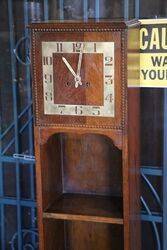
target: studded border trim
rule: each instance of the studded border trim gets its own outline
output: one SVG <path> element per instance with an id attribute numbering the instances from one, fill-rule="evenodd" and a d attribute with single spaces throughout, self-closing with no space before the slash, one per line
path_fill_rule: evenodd
<path id="1" fill-rule="evenodd" d="M 125 126 L 125 122 L 127 110 L 126 95 L 127 97 L 126 90 L 126 84 L 125 63 L 125 58 L 126 38 L 125 40 L 126 34 L 126 29 L 120 29 L 122 28 L 117 29 L 105 28 L 74 28 L 35 28 L 33 29 L 32 30 L 32 51 L 31 56 L 32 54 L 33 75 L 34 80 L 33 78 L 34 83 L 33 85 L 34 89 L 33 94 L 34 103 L 35 117 L 35 125 L 41 127 L 73 127 L 82 128 L 107 129 L 111 129 L 122 130 Z M 122 57 L 121 70 L 122 74 L 121 75 L 121 90 L 122 96 L 121 109 L 122 117 L 120 125 L 116 126 L 112 125 L 90 125 L 73 123 L 63 124 L 41 122 L 39 116 L 38 98 L 37 81 L 36 71 L 35 60 L 36 38 L 36 34 L 39 32 L 68 32 L 66 31 L 71 32 L 112 32 L 117 31 L 121 32 L 121 53 Z"/>

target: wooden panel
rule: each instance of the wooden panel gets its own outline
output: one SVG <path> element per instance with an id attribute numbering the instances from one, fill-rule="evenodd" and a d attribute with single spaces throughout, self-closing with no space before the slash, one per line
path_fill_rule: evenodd
<path id="1" fill-rule="evenodd" d="M 90 134 L 102 135 L 107 138 L 109 138 L 118 149 L 122 150 L 123 140 L 123 131 L 119 130 L 112 130 L 89 128 L 77 128 L 67 127 L 69 128 L 63 127 L 58 127 L 54 126 L 52 127 L 41 127 L 40 130 L 40 135 L 41 133 L 40 140 L 40 144 L 43 145 L 47 142 L 49 138 L 55 134 L 63 133 L 68 134 L 75 134 L 79 135 Z"/>
<path id="2" fill-rule="evenodd" d="M 139 102 L 140 94 L 140 90 L 138 89 L 134 89 L 130 88 L 128 92 L 129 96 L 129 111 L 130 109 L 129 116 L 129 139 L 128 143 L 129 149 L 129 194 L 130 206 L 129 210 L 130 230 L 130 249 L 133 250 L 135 245 L 135 250 L 140 250 L 141 248 L 140 227 L 140 193 L 140 146 L 139 133 L 140 135 L 139 119 L 140 105 L 139 107 L 140 101 Z M 138 115 L 135 121 L 134 117 L 134 114 Z"/>
<path id="3" fill-rule="evenodd" d="M 84 135 L 70 134 L 64 134 L 62 138 L 63 150 L 63 174 L 64 178 L 63 182 L 64 192 L 73 193 L 83 193 L 116 195 L 121 196 L 122 194 L 122 156 L 121 152 L 115 147 L 110 139 L 105 136 L 99 135 L 88 134 Z"/>
<path id="4" fill-rule="evenodd" d="M 40 248 L 40 249 L 45 250 L 66 250 L 65 245 L 64 225 L 64 222 L 62 221 L 57 221 L 56 224 L 54 220 L 48 220 L 44 219 L 43 221 L 44 227 L 44 248 Z"/>
<path id="5" fill-rule="evenodd" d="M 55 53 L 53 57 L 54 77 L 54 83 L 55 81 L 54 90 L 54 103 L 61 104 L 89 105 L 102 106 L 103 104 L 103 55 L 99 53 L 100 54 L 94 54 L 84 53 L 83 58 L 81 72 L 81 77 L 83 85 L 79 88 L 74 87 L 75 84 L 74 77 L 69 71 L 66 66 L 62 61 L 62 57 L 65 57 L 66 59 L 71 65 L 75 72 L 77 72 L 78 54 L 62 53 L 57 54 Z"/>
<path id="6" fill-rule="evenodd" d="M 41 150 L 42 158 L 41 164 L 42 168 L 43 197 L 44 207 L 46 208 L 55 197 L 56 193 L 59 194 L 63 192 L 74 193 L 80 193 L 122 196 L 122 156 L 121 151 L 116 148 L 110 139 L 105 136 L 92 134 L 80 135 L 70 133 L 66 134 L 56 134 L 51 136 L 44 144 L 40 146 Z"/>
<path id="7" fill-rule="evenodd" d="M 118 224 L 123 224 L 123 215 L 122 198 L 116 197 L 95 196 L 93 195 L 70 194 L 63 194 L 60 198 L 55 201 L 43 214 L 44 218 L 61 219 L 72 220 L 87 221 L 98 222 L 102 222 Z"/>
<path id="8" fill-rule="evenodd" d="M 38 221 L 39 239 L 39 246 L 40 250 L 44 250 L 44 239 L 43 224 L 43 220 L 42 213 L 43 215 L 42 197 L 42 186 L 41 169 L 41 158 L 42 158 L 40 150 L 40 136 L 39 129 L 40 128 L 36 127 L 34 129 L 35 138 L 34 143 L 35 141 L 35 148 L 36 166 L 36 180 L 37 192 L 37 205 Z"/>
<path id="9" fill-rule="evenodd" d="M 128 127 L 127 125 L 128 140 L 127 145 L 128 149 L 128 153 L 127 157 L 128 161 L 128 167 L 126 175 L 128 176 L 128 185 L 126 185 L 125 190 L 127 190 L 126 196 L 129 197 L 129 206 L 128 210 L 125 210 L 125 214 L 128 218 L 129 230 L 129 249 L 132 250 L 135 248 L 135 250 L 141 250 L 140 225 L 140 88 L 138 87 L 135 88 L 131 87 L 128 90 L 128 110 L 127 121 Z M 137 73 L 139 70 L 139 57 L 138 53 L 139 49 L 139 33 L 137 29 L 134 28 L 129 30 L 128 41 L 128 54 L 134 54 L 134 59 L 133 64 L 136 71 L 134 75 L 133 68 L 129 67 L 132 73 L 128 71 L 129 75 L 133 75 L 135 81 L 139 80 L 139 73 Z"/>
<path id="10" fill-rule="evenodd" d="M 40 162 L 41 166 L 42 180 L 42 193 L 43 209 L 45 209 L 53 203 L 54 199 L 58 197 L 62 192 L 63 188 L 62 187 L 62 183 L 61 162 L 61 145 L 58 136 L 53 136 L 48 139 L 48 140 L 44 145 L 40 146 L 41 156 Z"/>
<path id="11" fill-rule="evenodd" d="M 66 249 L 69 250 L 123 250 L 123 231 L 121 226 L 117 225 L 105 224 L 99 223 L 77 222 L 67 222 L 66 225 L 66 232 L 67 236 L 66 241 Z"/>

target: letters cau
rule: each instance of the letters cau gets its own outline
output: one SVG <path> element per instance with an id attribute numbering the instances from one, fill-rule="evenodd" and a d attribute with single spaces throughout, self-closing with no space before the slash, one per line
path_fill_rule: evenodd
<path id="1" fill-rule="evenodd" d="M 153 26 L 152 27 L 147 25 L 143 26 L 140 31 L 140 47 L 141 51 L 146 52 L 152 52 L 156 50 L 156 52 L 164 51 L 165 49 L 167 52 L 167 24 L 162 24 L 164 25 L 158 25 L 157 27 Z"/>

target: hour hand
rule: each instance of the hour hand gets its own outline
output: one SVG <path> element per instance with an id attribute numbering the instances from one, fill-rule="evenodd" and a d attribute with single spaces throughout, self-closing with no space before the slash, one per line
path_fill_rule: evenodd
<path id="1" fill-rule="evenodd" d="M 66 59 L 67 58 L 62 57 L 62 59 L 65 64 L 74 77 L 75 79 L 75 88 L 78 88 L 79 85 L 82 85 L 80 76 L 76 74 L 72 67 L 68 62 Z"/>
<path id="2" fill-rule="evenodd" d="M 67 58 L 62 57 L 62 59 L 65 64 L 74 77 L 76 78 L 77 76 L 72 67 L 68 62 L 66 59 Z"/>

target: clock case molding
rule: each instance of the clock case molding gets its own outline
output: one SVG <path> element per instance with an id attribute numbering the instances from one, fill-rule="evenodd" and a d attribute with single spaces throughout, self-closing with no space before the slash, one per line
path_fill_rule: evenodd
<path id="1" fill-rule="evenodd" d="M 34 129 L 35 133 L 35 145 L 36 165 L 37 187 L 38 221 L 40 240 L 40 249 L 79 249 L 83 250 L 88 249 L 118 250 L 122 249 L 127 250 L 141 250 L 140 235 L 140 180 L 139 167 L 140 163 L 139 156 L 139 146 L 140 91 L 138 87 L 128 87 L 129 82 L 139 80 L 139 28 L 140 24 L 137 20 L 127 21 L 123 21 L 77 22 L 63 22 L 35 23 L 30 25 L 32 37 L 32 47 L 31 51 L 33 82 L 33 97 L 35 121 Z M 42 80 L 41 42 L 44 37 L 46 41 L 52 39 L 56 36 L 73 33 L 77 34 L 84 33 L 89 33 L 91 38 L 92 32 L 97 34 L 104 34 L 108 33 L 119 34 L 120 38 L 118 46 L 120 50 L 119 58 L 114 58 L 120 65 L 118 80 L 114 82 L 117 89 L 116 98 L 116 116 L 113 118 L 90 117 L 88 119 L 81 117 L 50 115 L 44 115 L 43 103 Z M 115 181 L 116 185 L 121 186 L 120 197 L 121 201 L 115 203 L 119 213 L 111 211 L 110 216 L 106 213 L 107 209 L 102 212 L 102 216 L 96 214 L 97 210 L 93 216 L 89 214 L 90 205 L 89 203 L 89 194 L 92 198 L 92 202 L 96 203 L 94 195 L 89 191 L 83 190 L 83 195 L 88 195 L 85 202 L 87 210 L 84 215 L 77 212 L 79 211 L 75 201 L 73 211 L 69 214 L 63 211 L 57 211 L 56 205 L 60 197 L 67 194 L 68 195 L 68 187 L 62 187 L 61 183 L 72 178 L 79 177 L 80 173 L 73 169 L 72 164 L 70 169 L 70 164 L 74 163 L 76 159 L 82 158 L 83 152 L 74 155 L 74 149 L 87 142 L 96 149 L 96 143 L 98 148 L 111 148 L 111 153 L 104 157 L 103 167 L 97 164 L 97 174 L 103 173 L 107 175 L 109 170 L 115 172 L 113 163 L 108 169 L 108 164 L 113 153 L 118 150 L 115 168 L 121 158 L 121 172 L 119 180 Z M 73 189 L 69 193 L 73 193 L 74 197 L 64 197 L 63 203 L 68 198 L 72 203 L 75 195 L 82 207 L 82 198 L 77 196 L 77 188 Z M 87 172 L 87 176 L 91 175 L 88 165 L 90 164 L 89 160 L 85 160 L 85 177 Z M 96 239 L 98 243 L 92 243 L 87 235 L 88 231 Z M 66 163 L 66 158 L 70 159 L 69 166 L 63 170 L 62 161 Z M 94 160 L 99 157 L 86 154 L 88 159 L 90 158 Z M 82 233 L 85 238 L 85 247 L 80 245 L 82 242 Z M 104 240 L 99 241 L 99 235 L 105 235 Z M 97 195 L 101 195 L 95 182 L 95 190 L 97 187 Z M 60 174 L 59 166 L 62 169 L 63 175 Z M 64 142 L 62 150 L 62 141 Z M 111 234 L 108 239 L 108 234 Z M 57 161 L 58 168 L 55 161 Z M 107 190 L 106 197 L 108 197 Z"/>
<path id="2" fill-rule="evenodd" d="M 35 119 L 35 123 L 39 126 L 68 126 L 100 128 L 105 128 L 122 129 L 125 123 L 126 109 L 126 87 L 127 77 L 126 73 L 127 65 L 126 61 L 127 41 L 127 35 L 126 25 L 131 27 L 137 24 L 133 21 L 125 23 L 121 22 L 120 23 L 110 22 L 100 22 L 96 23 L 90 22 L 84 24 L 79 22 L 73 23 L 55 23 L 31 24 L 32 34 L 32 60 L 34 81 L 33 85 L 34 91 Z M 99 122 L 99 118 L 95 117 L 91 117 L 83 118 L 85 117 L 50 115 L 45 115 L 44 112 L 43 100 L 42 75 L 42 60 L 41 62 L 42 53 L 40 49 L 41 43 L 43 41 L 52 41 L 60 39 L 61 40 L 67 41 L 69 33 L 73 34 L 72 35 L 70 40 L 87 41 L 98 41 L 99 33 L 103 35 L 105 40 L 108 41 L 112 39 L 117 45 L 119 42 L 120 50 L 116 50 L 115 55 L 116 60 L 115 61 L 115 82 L 119 80 L 119 84 L 116 84 L 115 90 L 116 94 L 115 99 L 116 104 L 115 111 L 115 118 L 100 118 L 100 125 Z M 106 34 L 112 34 L 113 32 L 116 34 L 111 37 L 105 37 Z M 87 37 L 85 40 L 82 34 L 87 33 Z M 91 34 L 93 34 L 93 38 L 91 38 Z M 101 36 L 99 41 L 101 41 L 102 37 Z M 74 39 L 72 36 L 74 34 Z"/>

